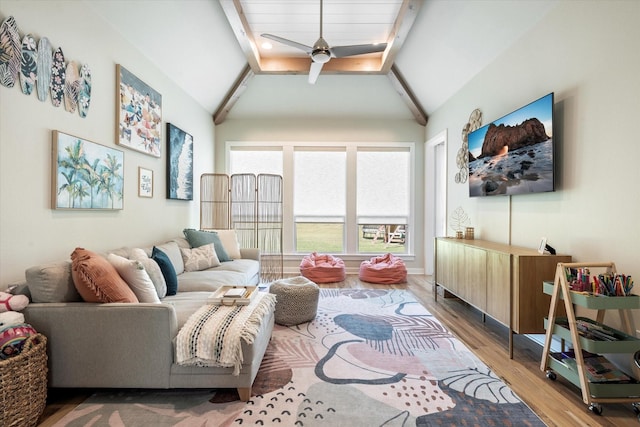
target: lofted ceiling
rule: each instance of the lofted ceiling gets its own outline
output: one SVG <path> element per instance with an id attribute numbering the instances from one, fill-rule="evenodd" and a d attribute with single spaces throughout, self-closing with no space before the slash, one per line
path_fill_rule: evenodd
<path id="1" fill-rule="evenodd" d="M 310 63 L 309 56 L 301 49 L 262 37 L 264 33 L 275 35 L 311 47 L 319 39 L 321 29 L 320 20 L 322 15 L 322 35 L 331 47 L 338 46 L 387 43 L 387 47 L 383 52 L 331 59 L 323 68 L 323 73 L 387 73 L 413 22 L 422 2 L 418 0 L 377 0 L 364 3 L 351 0 L 247 0 L 219 0 L 239 43 L 253 71 L 259 73 L 287 74 L 308 72 Z"/>
<path id="2" fill-rule="evenodd" d="M 320 0 L 128 0 L 124 14 L 120 2 L 109 0 L 84 0 L 86 4 L 207 110 L 221 122 L 226 116 L 233 117 L 316 117 L 320 115 L 416 118 L 419 122 L 434 111 L 534 25 L 557 4 L 557 0 L 368 0 L 323 0 L 323 35 L 330 46 L 387 42 L 387 48 L 381 53 L 331 59 L 324 67 L 315 85 L 308 84 L 307 76 L 311 60 L 303 51 L 274 41 L 270 50 L 264 49 L 262 33 L 269 33 L 310 46 L 318 39 L 320 28 Z"/>

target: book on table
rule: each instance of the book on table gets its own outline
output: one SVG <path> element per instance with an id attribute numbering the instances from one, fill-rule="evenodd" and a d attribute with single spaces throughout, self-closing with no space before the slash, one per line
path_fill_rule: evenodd
<path id="1" fill-rule="evenodd" d="M 241 298 L 245 296 L 247 292 L 247 290 L 244 286 L 239 288 L 231 288 L 226 291 L 223 295 L 223 298 Z"/>

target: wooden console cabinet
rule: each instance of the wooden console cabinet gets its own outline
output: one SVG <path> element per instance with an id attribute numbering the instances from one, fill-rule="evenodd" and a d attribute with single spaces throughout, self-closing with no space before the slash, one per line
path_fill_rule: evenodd
<path id="1" fill-rule="evenodd" d="M 434 295 L 437 301 L 437 286 L 443 288 L 509 328 L 509 356 L 513 358 L 513 333 L 524 334 L 544 333 L 544 319 L 548 312 L 551 297 L 543 292 L 542 282 L 553 280 L 558 262 L 571 262 L 571 256 L 540 254 L 538 250 L 480 240 L 471 240 L 448 238 L 435 238 L 435 290 Z"/>

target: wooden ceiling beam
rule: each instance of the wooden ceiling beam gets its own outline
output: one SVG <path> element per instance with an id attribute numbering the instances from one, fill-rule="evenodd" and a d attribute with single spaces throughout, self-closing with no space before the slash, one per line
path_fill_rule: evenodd
<path id="1" fill-rule="evenodd" d="M 393 65 L 390 72 L 387 74 L 395 90 L 407 105 L 418 123 L 423 126 L 426 126 L 428 120 L 428 116 L 413 93 L 408 84 L 404 79 L 400 72 L 395 65 Z"/>
<path id="2" fill-rule="evenodd" d="M 255 74 L 260 73 L 261 67 L 261 58 L 246 16 L 244 13 L 240 0 L 219 0 L 226 17 L 251 68 Z"/>
<path id="3" fill-rule="evenodd" d="M 404 0 L 402 4 L 392 30 L 387 41 L 387 47 L 383 53 L 380 71 L 383 73 L 389 73 L 402 46 L 406 39 L 423 3 L 423 0 Z"/>
<path id="4" fill-rule="evenodd" d="M 221 124 L 226 118 L 228 114 L 243 93 L 246 89 L 249 82 L 255 74 L 248 63 L 243 69 L 231 88 L 214 114 L 213 119 L 215 125 Z"/>
<path id="5" fill-rule="evenodd" d="M 333 58 L 322 67 L 322 74 L 385 74 L 380 72 L 380 58 L 370 57 L 356 57 L 337 58 Z M 311 62 L 311 58 L 290 57 L 285 58 L 262 58 L 261 65 L 261 74 L 308 74 Z"/>

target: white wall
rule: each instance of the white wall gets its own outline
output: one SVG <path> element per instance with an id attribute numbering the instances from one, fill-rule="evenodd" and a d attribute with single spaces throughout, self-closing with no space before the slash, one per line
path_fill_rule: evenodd
<path id="1" fill-rule="evenodd" d="M 637 125 L 640 108 L 640 26 L 636 23 L 640 17 L 640 1 L 572 2 L 562 3 L 511 48 L 480 73 L 431 117 L 427 126 L 427 139 L 447 128 L 450 136 L 448 151 L 449 180 L 448 214 L 461 205 L 470 216 L 478 238 L 535 248 L 543 235 L 561 253 L 572 255 L 577 262 L 615 261 L 619 272 L 640 277 L 640 226 L 638 220 L 640 209 L 640 169 L 637 164 L 640 154 Z M 558 145 L 556 193 L 515 196 L 509 197 L 469 198 L 466 185 L 454 183 L 455 155 L 461 143 L 458 136 L 472 109 L 482 109 L 484 124 L 494 120 L 552 91 L 555 92 L 555 124 L 554 142 Z M 607 318 L 615 322 L 616 315 Z"/>
<path id="2" fill-rule="evenodd" d="M 18 87 L 0 88 L 0 288 L 23 279 L 25 268 L 43 262 L 68 258 L 75 247 L 80 246 L 99 251 L 121 246 L 149 244 L 168 237 L 179 235 L 184 227 L 199 225 L 199 202 L 166 200 L 166 146 L 163 134 L 162 158 L 156 158 L 116 145 L 116 85 L 115 66 L 119 63 L 162 94 L 163 123 L 170 122 L 191 134 L 194 139 L 194 199 L 199 195 L 199 175 L 213 171 L 214 125 L 210 114 L 197 104 L 129 43 L 97 16 L 81 1 L 33 1 L 1 0 L 0 20 L 13 15 L 22 34 L 31 33 L 38 39 L 48 37 L 54 49 L 61 46 L 67 59 L 90 64 L 93 82 L 91 105 L 87 119 L 54 107 L 49 100 L 40 103 L 35 93 L 25 96 Z M 64 211 L 51 209 L 51 132 L 56 129 L 124 152 L 124 209 L 117 211 Z M 137 197 L 137 172 L 139 165 L 154 170 L 154 195 L 152 199 Z"/>

